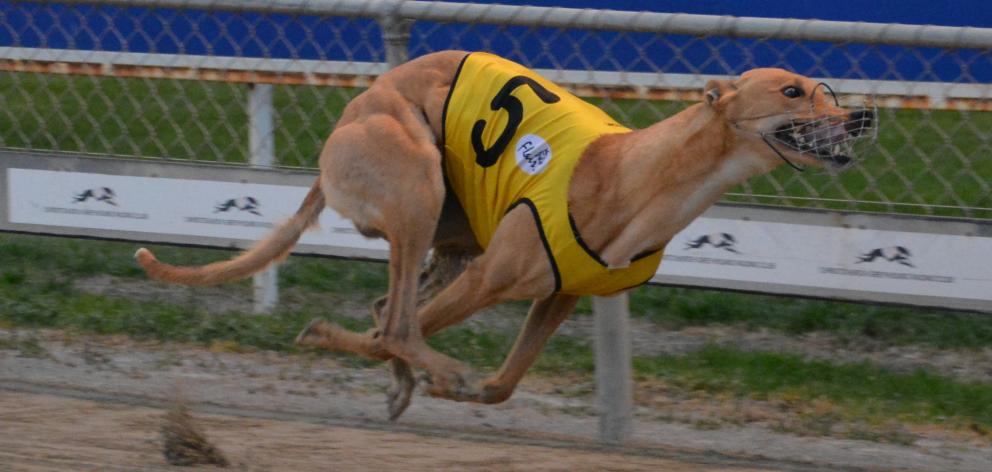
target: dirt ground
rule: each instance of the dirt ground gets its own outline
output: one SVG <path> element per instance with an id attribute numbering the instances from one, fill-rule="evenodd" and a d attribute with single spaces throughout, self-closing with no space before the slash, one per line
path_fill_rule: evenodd
<path id="1" fill-rule="evenodd" d="M 0 331 L 0 398 L 0 470 L 190 470 L 167 465 L 161 451 L 160 427 L 164 413 L 180 394 L 206 434 L 229 459 L 233 470 L 266 471 L 301 470 L 666 470 L 682 471 L 749 470 L 851 470 L 992 471 L 992 452 L 986 444 L 941 435 L 921 436 L 906 444 L 795 435 L 765 425 L 701 422 L 678 417 L 691 407 L 690 403 L 641 405 L 635 413 L 635 436 L 624 445 L 608 445 L 598 442 L 594 395 L 567 380 L 529 377 L 510 401 L 496 406 L 461 404 L 417 395 L 409 411 L 396 423 L 386 422 L 384 399 L 389 377 L 382 367 L 358 368 L 344 360 L 263 352 L 230 352 L 222 344 L 211 349 L 181 344 L 138 342 L 122 337 L 86 336 L 57 331 Z"/>
<path id="2" fill-rule="evenodd" d="M 203 414 L 196 417 L 199 425 L 209 432 L 209 439 L 231 459 L 231 469 L 250 471 L 364 471 L 387 470 L 420 471 L 453 470 L 631 471 L 652 470 L 687 471 L 736 471 L 759 470 L 725 466 L 691 464 L 662 458 L 633 456 L 607 452 L 589 452 L 573 449 L 487 442 L 367 429 L 315 425 L 297 421 L 245 418 L 228 415 Z M 216 466 L 172 467 L 163 459 L 158 431 L 163 412 L 154 408 L 102 403 L 41 394 L 0 393 L 0 470 L 39 471 L 223 470 Z"/>

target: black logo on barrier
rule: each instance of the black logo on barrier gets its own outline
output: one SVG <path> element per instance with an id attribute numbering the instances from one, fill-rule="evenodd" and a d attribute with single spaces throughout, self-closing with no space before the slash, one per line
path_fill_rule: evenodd
<path id="1" fill-rule="evenodd" d="M 119 207 L 116 192 L 108 187 L 96 187 L 72 194 L 71 201 L 73 206 L 69 207 L 47 206 L 43 207 L 44 213 L 68 215 L 82 215 L 88 217 L 106 217 L 145 220 L 149 219 L 149 214 L 136 211 L 124 211 L 120 209 L 107 209 L 98 203 L 75 206 L 77 204 L 89 202 L 98 202 L 115 207 Z"/>
<path id="2" fill-rule="evenodd" d="M 910 267 L 915 268 L 911 261 L 912 253 L 906 248 L 902 246 L 894 246 L 886 248 L 878 248 L 860 255 L 855 263 L 857 264 L 864 263 L 870 263 L 880 259 Z"/>
<path id="3" fill-rule="evenodd" d="M 773 270 L 777 268 L 777 263 L 766 260 L 746 260 L 742 258 L 743 254 L 736 248 L 738 241 L 736 237 L 729 233 L 717 232 L 693 238 L 687 240 L 683 251 L 690 251 L 701 250 L 700 255 L 684 255 L 672 253 L 663 255 L 665 260 L 686 263 L 702 264 L 764 270 Z M 733 253 L 735 257 L 721 257 L 712 254 L 712 250 L 706 250 L 707 247 Z"/>
<path id="4" fill-rule="evenodd" d="M 218 213 L 227 212 L 233 209 L 250 213 L 258 216 L 262 216 L 258 209 L 261 206 L 259 201 L 255 197 L 247 196 L 228 200 L 218 204 L 214 208 L 214 213 Z"/>
<path id="5" fill-rule="evenodd" d="M 714 234 L 705 235 L 687 242 L 685 248 L 686 250 L 703 248 L 709 246 L 737 254 L 741 253 L 733 247 L 738 243 L 732 234 L 726 233 L 712 233 Z"/>
<path id="6" fill-rule="evenodd" d="M 897 264 L 911 268 L 917 269 L 911 259 L 913 255 L 909 249 L 903 246 L 892 246 L 870 250 L 857 256 L 853 264 L 877 264 L 871 268 L 859 269 L 844 267 L 820 267 L 820 273 L 851 277 L 862 277 L 878 279 L 905 280 L 919 282 L 950 284 L 956 283 L 956 277 L 946 275 L 925 274 L 902 271 L 891 271 L 879 270 L 875 268 L 879 262 L 886 266 L 890 263 Z"/>
<path id="7" fill-rule="evenodd" d="M 115 193 L 110 187 L 98 187 L 100 188 L 88 189 L 74 196 L 73 203 L 78 203 L 85 202 L 92 199 L 92 200 L 106 203 L 113 206 L 117 206 Z"/>

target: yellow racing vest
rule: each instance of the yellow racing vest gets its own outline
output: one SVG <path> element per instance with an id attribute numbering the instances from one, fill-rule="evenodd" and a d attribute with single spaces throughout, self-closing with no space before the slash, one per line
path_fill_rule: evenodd
<path id="1" fill-rule="evenodd" d="M 569 214 L 567 204 L 568 190 L 574 169 L 587 146 L 597 138 L 606 134 L 631 132 L 598 108 L 582 100 L 523 66 L 487 53 L 471 53 L 464 58 L 457 72 L 443 110 L 444 168 L 447 181 L 463 207 L 478 243 L 485 250 L 505 214 L 517 205 L 526 205 L 532 211 L 555 277 L 556 292 L 579 295 L 609 295 L 646 282 L 655 274 L 662 257 L 662 250 L 636 257 L 627 268 L 611 270 L 582 240 Z"/>

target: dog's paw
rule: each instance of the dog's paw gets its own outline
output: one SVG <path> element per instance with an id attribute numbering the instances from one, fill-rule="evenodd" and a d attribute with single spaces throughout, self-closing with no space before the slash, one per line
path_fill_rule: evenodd
<path id="1" fill-rule="evenodd" d="M 463 402 L 471 402 L 482 403 L 484 399 L 483 391 L 479 386 L 483 384 L 484 378 L 478 374 L 474 373 L 462 374 L 455 374 L 446 379 L 442 382 L 437 382 L 434 376 L 428 373 L 424 373 L 420 378 L 424 385 L 425 392 L 432 396 Z"/>
<path id="2" fill-rule="evenodd" d="M 390 360 L 390 364 L 392 371 L 392 383 L 387 393 L 387 404 L 390 421 L 396 421 L 408 407 L 411 401 L 412 393 L 416 385 L 412 369 L 409 364 L 402 360 L 395 358 Z"/>
<path id="3" fill-rule="evenodd" d="M 295 345 L 306 346 L 319 346 L 326 336 L 327 326 L 327 322 L 319 318 L 314 318 L 305 326 L 297 336 L 294 341 Z"/>

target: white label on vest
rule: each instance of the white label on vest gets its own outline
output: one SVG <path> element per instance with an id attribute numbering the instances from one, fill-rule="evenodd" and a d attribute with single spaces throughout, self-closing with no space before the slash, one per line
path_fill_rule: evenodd
<path id="1" fill-rule="evenodd" d="M 549 145 L 544 139 L 539 136 L 531 134 L 527 134 L 519 139 L 515 145 L 516 161 L 519 167 L 525 172 L 531 175 L 537 174 L 541 172 L 547 167 L 552 157 L 552 151 Z"/>

